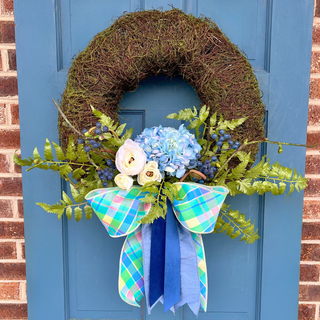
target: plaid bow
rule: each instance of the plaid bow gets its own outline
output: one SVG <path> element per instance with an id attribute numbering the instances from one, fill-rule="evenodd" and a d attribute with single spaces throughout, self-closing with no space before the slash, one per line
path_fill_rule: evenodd
<path id="1" fill-rule="evenodd" d="M 141 300 L 145 293 L 144 282 L 142 240 L 141 226 L 139 220 L 150 212 L 151 204 L 142 203 L 140 199 L 146 196 L 147 192 L 142 192 L 140 187 L 134 186 L 128 191 L 118 188 L 95 189 L 86 195 L 86 199 L 89 203 L 111 237 L 116 237 L 127 236 L 122 249 L 120 257 L 119 280 L 119 293 L 121 298 L 130 305 L 139 306 L 137 302 Z M 220 209 L 228 193 L 226 188 L 218 186 L 208 186 L 192 183 L 187 183 L 179 182 L 175 184 L 178 190 L 179 200 L 174 200 L 172 206 L 177 219 L 183 227 L 191 232 L 198 264 L 200 287 L 200 305 L 206 312 L 207 306 L 207 273 L 203 243 L 201 234 L 212 233 L 219 214 Z"/>

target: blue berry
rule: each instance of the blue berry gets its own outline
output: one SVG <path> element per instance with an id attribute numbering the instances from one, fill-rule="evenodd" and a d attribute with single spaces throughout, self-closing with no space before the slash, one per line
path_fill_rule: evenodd
<path id="1" fill-rule="evenodd" d="M 198 167 L 202 167 L 203 163 L 200 161 L 198 161 L 197 164 Z"/>
<path id="2" fill-rule="evenodd" d="M 231 147 L 235 150 L 239 148 L 239 147 L 240 146 L 235 144 Z"/>
<path id="3" fill-rule="evenodd" d="M 191 179 L 195 182 L 199 181 L 194 177 Z"/>
<path id="4" fill-rule="evenodd" d="M 219 141 L 216 143 L 218 147 L 222 146 L 223 144 L 223 142 L 221 141 Z"/>
<path id="5" fill-rule="evenodd" d="M 196 156 L 197 159 L 200 159 L 201 158 L 201 154 L 199 153 L 197 153 Z"/>
<path id="6" fill-rule="evenodd" d="M 225 140 L 224 136 L 220 136 L 219 141 L 224 141 Z"/>
<path id="7" fill-rule="evenodd" d="M 85 152 L 89 152 L 91 148 L 89 146 L 85 146 L 84 149 Z"/>
<path id="8" fill-rule="evenodd" d="M 206 160 L 205 163 L 205 164 L 210 165 L 210 160 Z"/>
<path id="9" fill-rule="evenodd" d="M 108 186 L 108 182 L 103 182 L 102 186 L 103 184 L 103 187 L 107 188 Z"/>
<path id="10" fill-rule="evenodd" d="M 79 143 L 77 144 L 83 144 L 84 142 L 84 140 L 80 138 L 79 138 L 77 142 Z"/>
<path id="11" fill-rule="evenodd" d="M 215 176 L 214 175 L 213 173 L 210 173 L 208 177 L 211 179 Z"/>
<path id="12" fill-rule="evenodd" d="M 108 159 L 106 162 L 108 166 L 111 166 L 113 163 L 111 159 Z"/>
<path id="13" fill-rule="evenodd" d="M 202 184 L 204 183 L 204 180 L 200 179 L 202 180 L 199 180 L 199 183 Z"/>
<path id="14" fill-rule="evenodd" d="M 98 128 L 96 129 L 95 130 L 95 134 L 98 135 L 102 133 L 102 131 Z"/>
<path id="15" fill-rule="evenodd" d="M 218 137 L 219 136 L 215 133 L 213 134 L 212 134 L 211 138 L 212 136 L 212 139 L 216 140 Z"/>
<path id="16" fill-rule="evenodd" d="M 212 167 L 213 172 L 217 171 L 217 168 L 216 167 Z"/>
<path id="17" fill-rule="evenodd" d="M 223 129 L 220 129 L 219 132 L 219 134 L 223 135 L 225 132 Z"/>
<path id="18" fill-rule="evenodd" d="M 189 163 L 190 166 L 194 166 L 196 163 L 196 161 L 194 160 L 190 160 Z"/>
<path id="19" fill-rule="evenodd" d="M 102 129 L 103 132 L 108 132 L 109 128 L 106 126 L 105 125 Z"/>
<path id="20" fill-rule="evenodd" d="M 108 180 L 112 180 L 113 177 L 114 176 L 110 174 L 107 178 Z"/>
<path id="21" fill-rule="evenodd" d="M 208 173 L 210 172 L 206 169 L 202 171 L 204 172 L 203 173 L 206 175 L 210 174 Z"/>
<path id="22" fill-rule="evenodd" d="M 228 143 L 229 145 L 233 145 L 234 144 L 233 140 L 229 140 Z"/>
<path id="23" fill-rule="evenodd" d="M 235 141 L 234 145 L 235 144 L 236 145 L 240 145 L 240 142 L 239 141 Z"/>
<path id="24" fill-rule="evenodd" d="M 227 133 L 224 135 L 225 140 L 226 139 L 227 140 L 231 139 L 231 135 Z"/>
<path id="25" fill-rule="evenodd" d="M 93 139 L 92 139 L 88 141 L 90 142 L 89 143 L 92 145 L 97 142 Z"/>
<path id="26" fill-rule="evenodd" d="M 216 160 L 217 162 L 217 157 L 215 156 L 214 155 L 211 159 L 211 161 L 215 162 Z"/>
<path id="27" fill-rule="evenodd" d="M 99 145 L 98 143 L 94 143 L 93 142 L 92 147 L 96 149 L 97 147 L 98 149 Z"/>
<path id="28" fill-rule="evenodd" d="M 87 131 L 87 129 L 84 129 L 81 131 L 84 135 Z"/>
<path id="29" fill-rule="evenodd" d="M 100 122 L 97 122 L 96 125 L 97 128 L 101 128 L 101 126 L 102 126 Z"/>

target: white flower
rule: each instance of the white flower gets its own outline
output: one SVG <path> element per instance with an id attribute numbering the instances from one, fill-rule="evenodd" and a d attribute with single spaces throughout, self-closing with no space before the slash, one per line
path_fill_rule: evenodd
<path id="1" fill-rule="evenodd" d="M 115 176 L 114 181 L 117 185 L 118 187 L 122 189 L 127 189 L 125 190 L 129 191 L 133 184 L 133 180 L 130 176 L 122 174 L 119 174 Z"/>
<path id="2" fill-rule="evenodd" d="M 146 163 L 146 156 L 142 148 L 138 144 L 134 142 L 129 138 L 119 149 L 116 154 L 116 158 L 115 163 L 117 168 L 122 174 L 127 175 L 136 175 L 141 172 Z"/>
<path id="3" fill-rule="evenodd" d="M 147 163 L 143 169 L 139 174 L 137 178 L 138 183 L 141 185 L 143 185 L 148 182 L 152 181 L 156 181 L 160 182 L 162 179 L 161 173 L 160 172 L 158 168 L 158 164 L 154 161 L 151 161 Z"/>

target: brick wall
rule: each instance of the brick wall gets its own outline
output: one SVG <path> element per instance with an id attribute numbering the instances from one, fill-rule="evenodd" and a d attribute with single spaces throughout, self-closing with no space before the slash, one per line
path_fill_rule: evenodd
<path id="1" fill-rule="evenodd" d="M 310 85 L 309 115 L 308 119 L 307 140 L 308 144 L 318 143 L 317 149 L 308 149 L 306 153 L 306 175 L 309 179 L 309 185 L 305 192 L 303 218 L 303 224 L 301 246 L 300 282 L 299 307 L 299 320 L 320 320 L 320 216 L 320 0 L 315 0 L 315 13 L 313 29 L 313 38 Z"/>
<path id="2" fill-rule="evenodd" d="M 14 150 L 20 148 L 19 125 L 19 114 L 17 84 L 17 77 L 15 53 L 15 40 L 13 6 L 13 0 L 1 0 L 0 3 L 0 319 L 27 319 L 27 308 L 24 243 L 23 212 L 21 174 L 20 168 L 16 167 L 13 162 L 13 156 Z"/>
<path id="3" fill-rule="evenodd" d="M 25 264 L 21 172 L 19 167 L 15 166 L 12 160 L 14 150 L 20 148 L 19 133 L 19 115 L 15 50 L 13 0 L 0 0 L 0 319 L 27 319 L 27 308 Z M 315 10 L 312 56 L 308 132 L 308 144 L 319 143 L 319 149 L 307 150 L 306 161 L 306 174 L 309 179 L 309 186 L 305 193 L 303 220 L 300 280 L 299 320 L 320 320 L 319 306 L 320 302 L 320 142 L 320 0 L 316 0 Z"/>

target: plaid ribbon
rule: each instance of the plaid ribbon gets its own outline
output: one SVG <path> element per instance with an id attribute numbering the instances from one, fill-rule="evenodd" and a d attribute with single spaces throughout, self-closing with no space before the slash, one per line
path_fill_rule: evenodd
<path id="1" fill-rule="evenodd" d="M 140 187 L 134 186 L 128 191 L 117 188 L 109 188 L 93 190 L 89 193 L 85 197 L 108 232 L 110 236 L 115 237 L 127 236 L 122 249 L 120 259 L 119 282 L 119 293 L 122 299 L 130 305 L 139 306 L 137 302 L 141 300 L 145 292 L 144 288 L 143 267 L 141 239 L 141 229 L 139 220 L 147 214 L 151 208 L 151 204 L 145 204 L 140 201 L 147 193 L 141 191 Z M 174 200 L 173 204 L 173 210 L 178 220 L 184 228 L 192 232 L 195 250 L 197 255 L 200 286 L 200 303 L 205 312 L 207 308 L 207 273 L 204 248 L 201 234 L 209 233 L 213 231 L 221 207 L 228 193 L 227 188 L 216 186 L 208 186 L 192 183 L 175 183 L 179 193 L 179 200 Z"/>

